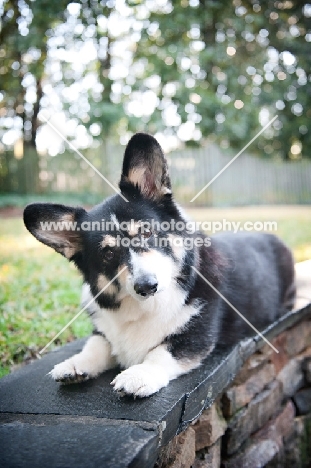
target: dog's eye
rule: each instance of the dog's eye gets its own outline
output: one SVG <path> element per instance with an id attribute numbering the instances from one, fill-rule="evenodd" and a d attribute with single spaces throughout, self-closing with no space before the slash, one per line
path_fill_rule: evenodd
<path id="1" fill-rule="evenodd" d="M 104 256 L 105 260 L 112 260 L 114 256 L 114 252 L 111 250 L 109 249 L 104 252 Z"/>
<path id="2" fill-rule="evenodd" d="M 144 229 L 141 233 L 141 236 L 144 238 L 150 238 L 152 234 L 152 231 L 148 229 Z"/>

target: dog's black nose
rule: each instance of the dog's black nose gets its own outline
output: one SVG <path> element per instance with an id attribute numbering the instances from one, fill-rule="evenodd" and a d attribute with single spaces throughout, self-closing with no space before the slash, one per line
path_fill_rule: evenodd
<path id="1" fill-rule="evenodd" d="M 134 284 L 134 288 L 135 292 L 143 297 L 144 297 L 155 294 L 157 290 L 158 284 L 156 279 L 157 278 L 153 276 L 151 277 L 143 278 L 139 280 Z"/>

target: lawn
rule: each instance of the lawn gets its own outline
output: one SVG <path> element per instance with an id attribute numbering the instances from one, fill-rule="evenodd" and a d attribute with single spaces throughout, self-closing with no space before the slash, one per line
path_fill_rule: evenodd
<path id="1" fill-rule="evenodd" d="M 230 208 L 190 209 L 186 210 L 192 219 L 200 221 L 206 221 L 211 220 L 216 221 L 225 219 L 229 221 L 240 221 L 242 226 L 245 221 L 257 222 L 258 221 L 276 221 L 277 225 L 277 231 L 271 231 L 280 237 L 293 251 L 296 263 L 311 258 L 311 206 L 250 206 L 252 207 Z"/>
<path id="2" fill-rule="evenodd" d="M 80 276 L 74 267 L 64 258 L 39 242 L 26 231 L 21 219 L 0 219 L 0 306 L 1 310 L 0 321 L 0 376 L 4 375 L 9 372 L 11 366 L 33 356 L 54 337 L 79 310 L 80 292 L 82 282 Z M 82 314 L 61 336 L 56 344 L 64 343 L 75 338 L 87 335 L 92 328 L 87 316 Z"/>
<path id="3" fill-rule="evenodd" d="M 13 365 L 32 358 L 54 337 L 79 310 L 80 292 L 82 281 L 74 266 L 61 256 L 37 241 L 26 231 L 20 218 L 0 219 L 0 305 L 1 309 L 0 322 L 0 376 L 7 374 Z M 277 233 L 293 250 L 297 262 L 311 258 L 311 207 L 250 207 L 248 208 L 216 209 L 188 209 L 189 216 L 199 221 L 218 220 L 224 219 L 238 221 L 277 221 Z M 82 314 L 59 338 L 52 347 L 89 334 L 92 328 L 87 316 Z"/>

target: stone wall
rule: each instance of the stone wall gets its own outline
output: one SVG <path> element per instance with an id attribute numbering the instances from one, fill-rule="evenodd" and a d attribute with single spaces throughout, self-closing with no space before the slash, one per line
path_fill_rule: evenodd
<path id="1" fill-rule="evenodd" d="M 295 310 L 287 313 L 263 331 L 264 337 L 274 344 L 279 353 L 274 352 L 258 335 L 247 339 L 230 348 L 216 348 L 200 367 L 174 380 L 166 387 L 148 398 L 138 399 L 123 397 L 112 390 L 110 383 L 121 370 L 117 368 L 108 370 L 95 379 L 76 385 L 62 386 L 47 376 L 53 366 L 81 351 L 86 339 L 75 341 L 47 354 L 42 358 L 0 379 L 0 452 L 1 468 L 67 468 L 72 466 L 76 468 L 197 468 L 210 467 L 233 468 L 288 467 L 295 468 L 311 466 L 311 260 L 296 265 L 298 296 Z"/>
<path id="2" fill-rule="evenodd" d="M 231 384 L 217 399 L 213 405 L 202 413 L 200 417 L 193 421 L 189 427 L 174 438 L 162 448 L 155 468 L 221 468 L 298 467 L 309 467 L 311 463 L 311 319 L 305 320 L 278 335 L 272 342 L 279 354 L 266 345 L 249 357 Z"/>

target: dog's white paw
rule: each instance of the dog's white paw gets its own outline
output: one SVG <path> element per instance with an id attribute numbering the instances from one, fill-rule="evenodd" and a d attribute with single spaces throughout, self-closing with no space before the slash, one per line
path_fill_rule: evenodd
<path id="1" fill-rule="evenodd" d="M 164 369 L 147 364 L 139 364 L 131 367 L 120 373 L 110 384 L 114 386 L 114 390 L 122 393 L 131 394 L 138 397 L 146 397 L 153 394 L 169 383 L 169 380 L 165 373 Z"/>
<path id="2" fill-rule="evenodd" d="M 59 364 L 55 365 L 53 369 L 48 374 L 56 381 L 69 384 L 70 383 L 79 383 L 88 380 L 91 376 L 86 368 L 83 367 L 74 356 L 74 357 L 68 359 Z"/>

